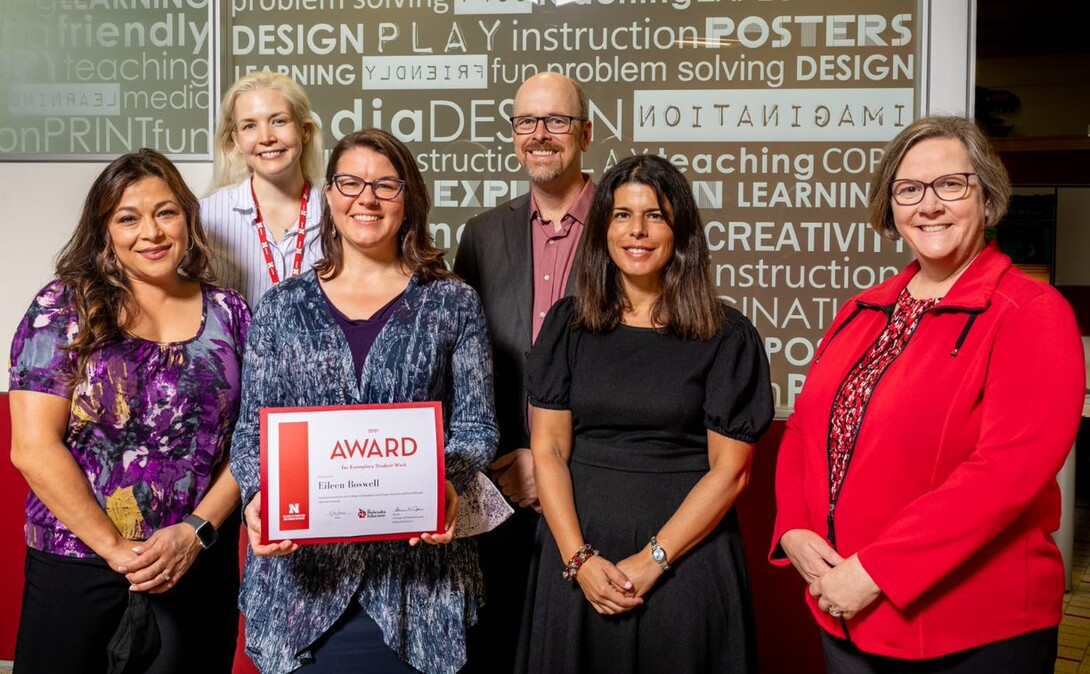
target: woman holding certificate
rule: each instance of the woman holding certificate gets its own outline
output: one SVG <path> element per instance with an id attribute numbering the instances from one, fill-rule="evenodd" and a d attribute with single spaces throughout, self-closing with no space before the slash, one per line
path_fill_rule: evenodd
<path id="1" fill-rule="evenodd" d="M 675 167 L 661 157 L 643 155 L 623 160 L 604 175 L 594 197 L 576 259 L 576 294 L 553 305 L 530 355 L 528 388 L 533 411 L 531 446 L 542 509 L 546 524 L 531 611 L 520 645 L 521 670 L 529 672 L 750 672 L 756 669 L 747 571 L 733 503 L 746 485 L 753 445 L 772 419 L 773 409 L 767 362 L 757 333 L 746 318 L 717 299 L 709 274 L 707 245 L 689 184 Z"/>
<path id="2" fill-rule="evenodd" d="M 244 400 L 233 448 L 232 469 L 241 487 L 252 547 L 244 573 L 240 604 L 247 619 L 247 653 L 265 674 L 357 671 L 363 661 L 370 672 L 456 672 L 465 662 L 464 633 L 483 597 L 474 542 L 453 539 L 452 529 L 460 495 L 491 460 L 497 438 L 493 409 L 490 353 L 484 319 L 476 294 L 448 272 L 426 229 L 430 198 L 409 149 L 387 133 L 373 129 L 348 135 L 334 147 L 328 163 L 320 237 L 326 257 L 310 271 L 277 285 L 264 297 L 255 318 L 243 365 Z M 288 541 L 261 545 L 260 454 L 260 408 L 442 401 L 446 481 L 446 530 L 409 541 L 350 543 L 299 546 Z"/>

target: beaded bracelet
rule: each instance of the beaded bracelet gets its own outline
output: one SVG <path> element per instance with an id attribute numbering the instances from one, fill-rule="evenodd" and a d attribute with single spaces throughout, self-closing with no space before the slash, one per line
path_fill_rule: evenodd
<path id="1" fill-rule="evenodd" d="M 583 545 L 571 558 L 566 564 L 562 576 L 563 579 L 569 581 L 575 579 L 579 569 L 589 558 L 599 554 L 598 550 L 594 548 L 589 543 Z"/>

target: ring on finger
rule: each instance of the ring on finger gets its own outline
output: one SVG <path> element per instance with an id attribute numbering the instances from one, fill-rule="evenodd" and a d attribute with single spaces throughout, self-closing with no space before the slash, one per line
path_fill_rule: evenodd
<path id="1" fill-rule="evenodd" d="M 833 618 L 838 618 L 842 616 L 842 611 L 835 607 L 829 607 L 828 612 Z"/>
<path id="2" fill-rule="evenodd" d="M 171 582 L 171 578 L 170 574 L 166 571 L 163 571 L 161 574 L 162 578 L 167 582 Z"/>

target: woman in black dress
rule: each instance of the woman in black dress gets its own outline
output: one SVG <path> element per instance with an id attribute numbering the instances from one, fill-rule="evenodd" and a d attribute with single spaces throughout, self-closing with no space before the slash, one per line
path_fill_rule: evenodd
<path id="1" fill-rule="evenodd" d="M 733 503 L 746 485 L 753 445 L 772 419 L 773 409 L 767 363 L 758 334 L 744 316 L 718 301 L 710 277 L 702 224 L 687 181 L 667 160 L 647 155 L 624 159 L 604 176 L 596 192 L 576 261 L 576 297 L 560 301 L 550 312 L 530 357 L 529 390 L 533 410 L 531 443 L 545 526 L 529 620 L 520 643 L 520 665 L 526 672 L 751 672 L 756 666 L 747 572 Z"/>

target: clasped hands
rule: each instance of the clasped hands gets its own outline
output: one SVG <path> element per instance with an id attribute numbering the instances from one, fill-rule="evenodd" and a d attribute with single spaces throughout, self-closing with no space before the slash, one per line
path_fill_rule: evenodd
<path id="1" fill-rule="evenodd" d="M 795 529 L 787 532 L 780 538 L 780 545 L 796 569 L 809 586 L 809 593 L 817 599 L 819 608 L 836 618 L 851 619 L 875 600 L 882 591 L 861 564 L 857 554 L 845 559 L 834 550 L 823 537 L 810 530 Z"/>
<path id="2" fill-rule="evenodd" d="M 591 557 L 580 567 L 575 579 L 588 601 L 599 614 L 614 615 L 626 612 L 642 605 L 644 596 L 663 573 L 662 569 L 652 560 L 648 551 L 644 550 L 615 564 L 598 555 Z"/>
<path id="3" fill-rule="evenodd" d="M 145 541 L 120 539 L 114 550 L 104 557 L 114 570 L 125 575 L 130 584 L 129 590 L 154 594 L 162 593 L 172 588 L 193 564 L 200 549 L 193 527 L 183 522 L 157 530 Z"/>

